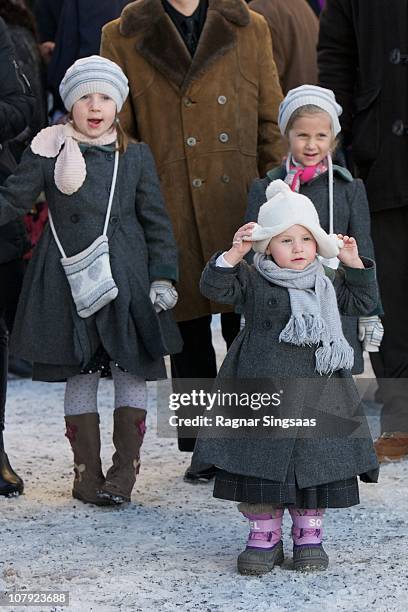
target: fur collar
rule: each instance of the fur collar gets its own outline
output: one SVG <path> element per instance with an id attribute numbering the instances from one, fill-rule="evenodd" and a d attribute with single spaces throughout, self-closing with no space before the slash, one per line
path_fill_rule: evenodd
<path id="1" fill-rule="evenodd" d="M 236 44 L 236 27 L 246 27 L 250 21 L 250 15 L 249 10 L 244 0 L 209 0 L 207 16 L 195 55 L 192 59 L 185 45 L 162 5 L 161 0 L 138 0 L 128 5 L 123 11 L 120 20 L 120 33 L 126 37 L 136 37 L 136 50 L 152 65 L 169 80 L 184 92 L 188 89 L 192 81 L 200 79 L 212 64 Z"/>

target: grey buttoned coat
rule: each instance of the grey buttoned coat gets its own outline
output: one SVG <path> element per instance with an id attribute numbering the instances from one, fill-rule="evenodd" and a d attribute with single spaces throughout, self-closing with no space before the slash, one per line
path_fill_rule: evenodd
<path id="1" fill-rule="evenodd" d="M 374 260 L 374 249 L 370 233 L 370 215 L 366 192 L 362 180 L 354 179 L 348 170 L 340 166 L 334 165 L 333 169 L 334 187 L 334 224 L 334 232 L 352 236 L 356 239 L 360 254 Z M 326 172 L 316 177 L 306 184 L 301 185 L 300 192 L 312 201 L 318 213 L 321 226 L 325 231 L 329 232 L 329 208 L 328 173 Z M 246 221 L 257 221 L 260 206 L 266 201 L 265 191 L 270 182 L 277 179 L 284 179 L 286 175 L 285 167 L 281 166 L 268 171 L 264 178 L 255 180 L 250 189 L 246 214 Z M 354 350 L 354 361 L 353 374 L 363 373 L 364 367 L 362 346 L 358 338 L 358 317 L 346 315 L 342 317 L 343 333 Z M 380 301 L 369 315 L 382 314 L 382 307 Z"/>
<path id="2" fill-rule="evenodd" d="M 156 279 L 177 280 L 177 252 L 170 222 L 166 213 L 152 156 L 147 144 L 129 144 L 126 152 L 120 155 L 117 181 L 108 230 L 112 274 L 119 291 L 117 297 L 88 319 L 82 319 L 77 315 L 67 280 L 60 262 L 61 256 L 49 227 L 46 227 L 27 270 L 19 303 L 11 341 L 11 352 L 34 363 L 34 379 L 50 381 L 63 380 L 80 372 L 101 344 L 112 360 L 133 374 L 147 378 L 154 378 L 164 372 L 162 356 L 180 350 L 181 343 L 177 327 L 169 311 L 157 315 L 149 297 L 150 282 Z M 0 226 L 30 210 L 39 194 L 44 190 L 58 235 L 68 257 L 86 249 L 103 231 L 114 165 L 113 147 L 96 147 L 81 145 L 87 168 L 86 181 L 76 193 L 67 196 L 57 189 L 54 179 L 55 158 L 45 158 L 27 149 L 17 170 L 0 189 Z"/>
<path id="3" fill-rule="evenodd" d="M 214 465 L 230 473 L 258 477 L 281 482 L 285 481 L 290 459 L 294 459 L 296 479 L 299 487 L 303 488 L 350 478 L 360 474 L 363 479 L 375 479 L 378 464 L 371 438 L 360 410 L 358 395 L 350 370 L 335 371 L 331 377 L 321 376 L 315 371 L 315 353 L 317 346 L 298 346 L 279 341 L 279 335 L 290 318 L 291 312 L 288 290 L 264 279 L 253 266 L 243 262 L 233 268 L 215 267 L 215 255 L 204 270 L 201 281 L 201 290 L 210 299 L 240 307 L 246 317 L 246 324 L 233 342 L 221 367 L 215 383 L 215 390 L 247 387 L 256 390 L 255 378 L 263 384 L 267 381 L 276 382 L 278 391 L 282 391 L 281 414 L 301 418 L 315 408 L 324 419 L 329 413 L 331 426 L 343 423 L 340 419 L 354 419 L 358 413 L 362 427 L 357 435 L 344 435 L 344 431 L 330 431 L 330 435 L 323 435 L 320 429 L 318 437 L 305 437 L 297 427 L 284 437 L 272 435 L 272 430 L 259 429 L 255 433 L 239 430 L 235 434 L 227 428 L 205 427 L 200 430 L 193 457 L 194 462 Z M 337 271 L 325 268 L 326 274 L 333 280 L 340 312 L 352 315 L 365 315 L 375 307 L 378 296 L 374 262 L 364 258 L 365 269 L 353 269 L 341 266 Z M 206 415 L 214 417 L 232 412 L 221 405 L 216 406 Z"/>

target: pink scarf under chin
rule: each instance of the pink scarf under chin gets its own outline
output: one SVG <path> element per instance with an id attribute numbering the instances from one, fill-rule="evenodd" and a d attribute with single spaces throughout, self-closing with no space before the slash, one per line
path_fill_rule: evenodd
<path id="1" fill-rule="evenodd" d="M 284 181 L 290 186 L 292 191 L 298 192 L 301 184 L 305 184 L 312 180 L 315 176 L 319 175 L 327 171 L 328 167 L 327 160 L 325 159 L 321 161 L 317 164 L 312 166 L 304 166 L 296 162 L 295 163 L 291 157 L 290 162 L 290 168 Z"/>
<path id="2" fill-rule="evenodd" d="M 83 184 L 87 173 L 85 160 L 78 144 L 80 142 L 96 146 L 101 145 L 107 145 L 116 142 L 117 136 L 117 132 L 115 127 L 113 127 L 98 138 L 92 139 L 75 130 L 72 124 L 70 123 L 63 125 L 57 125 L 45 128 L 38 133 L 31 143 L 30 148 L 34 153 L 47 158 L 53 158 L 58 156 L 55 166 L 54 173 L 55 184 L 59 190 L 66 195 L 70 195 L 78 191 Z"/>

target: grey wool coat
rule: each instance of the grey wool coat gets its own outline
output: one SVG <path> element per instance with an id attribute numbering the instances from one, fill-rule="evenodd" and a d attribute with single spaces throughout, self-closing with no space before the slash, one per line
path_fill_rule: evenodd
<path id="1" fill-rule="evenodd" d="M 60 255 L 49 227 L 44 232 L 28 267 L 19 303 L 11 341 L 11 352 L 34 363 L 34 379 L 49 381 L 61 380 L 79 373 L 102 344 L 112 360 L 133 374 L 147 378 L 154 378 L 164 372 L 162 356 L 180 350 L 181 343 L 177 328 L 170 312 L 163 312 L 157 315 L 149 298 L 150 281 L 163 278 L 178 281 L 177 252 L 170 222 L 165 210 L 152 156 L 147 144 L 129 144 L 126 152 L 120 155 L 117 181 L 108 230 L 112 275 L 118 287 L 118 296 L 91 317 L 83 320 L 77 315 L 67 280 L 60 262 Z M 103 147 L 81 145 L 87 168 L 87 175 L 84 183 L 76 193 L 66 196 L 58 190 L 54 181 L 55 158 L 47 158 L 34 154 L 28 147 L 17 170 L 0 189 L 0 225 L 18 217 L 30 209 L 37 196 L 44 190 L 58 235 L 68 257 L 88 247 L 103 231 L 114 165 L 113 146 Z"/>
<path id="2" fill-rule="evenodd" d="M 279 335 L 290 318 L 291 312 L 288 290 L 268 281 L 260 275 L 253 265 L 242 262 L 233 268 L 215 267 L 216 255 L 207 265 L 201 278 L 201 290 L 209 299 L 242 307 L 247 323 L 233 342 L 221 367 L 214 388 L 219 389 L 233 381 L 250 381 L 253 389 L 256 384 L 252 379 L 275 381 L 282 392 L 282 407 L 301 418 L 316 402 L 332 415 L 348 419 L 360 414 L 358 394 L 350 371 L 342 370 L 333 373 L 331 377 L 321 376 L 315 371 L 315 346 L 297 346 L 279 341 Z M 320 436 L 316 438 L 305 438 L 297 427 L 288 437 L 270 438 L 268 429 L 260 436 L 252 437 L 243 432 L 237 436 L 226 435 L 218 428 L 200 428 L 192 461 L 214 465 L 231 473 L 264 478 L 284 483 L 290 461 L 293 455 L 297 485 L 303 488 L 345 479 L 360 475 L 364 480 L 376 479 L 378 464 L 371 437 L 368 432 L 358 436 Z M 364 258 L 365 269 L 353 269 L 341 266 L 337 271 L 325 268 L 326 274 L 333 280 L 340 312 L 352 315 L 366 314 L 374 308 L 378 297 L 374 262 Z M 226 409 L 220 406 L 213 408 L 221 415 Z"/>
<path id="3" fill-rule="evenodd" d="M 370 213 L 366 193 L 363 182 L 358 179 L 354 179 L 348 170 L 340 166 L 333 165 L 334 183 L 334 232 L 352 236 L 356 239 L 360 254 L 374 260 L 374 249 L 370 233 Z M 321 226 L 328 232 L 329 228 L 328 172 L 318 176 L 308 183 L 301 185 L 300 192 L 312 201 L 318 213 Z M 264 178 L 255 180 L 250 189 L 246 214 L 246 222 L 257 220 L 260 206 L 266 201 L 265 192 L 267 187 L 271 181 L 285 178 L 286 171 L 283 165 L 269 171 Z M 364 371 L 363 353 L 361 343 L 358 339 L 358 316 L 342 316 L 343 333 L 354 350 L 354 361 L 353 374 L 358 374 Z M 383 314 L 380 301 L 369 315 Z"/>

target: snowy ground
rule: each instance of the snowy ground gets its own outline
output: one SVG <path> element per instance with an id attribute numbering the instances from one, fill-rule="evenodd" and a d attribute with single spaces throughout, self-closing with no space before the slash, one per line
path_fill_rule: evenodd
<path id="1" fill-rule="evenodd" d="M 236 571 L 236 556 L 243 549 L 248 528 L 233 504 L 212 498 L 210 485 L 190 485 L 183 482 L 182 475 L 188 463 L 188 456 L 178 452 L 175 441 L 155 437 L 155 411 L 150 411 L 141 472 L 130 506 L 116 509 L 86 506 L 70 497 L 72 456 L 64 431 L 62 408 L 63 386 L 12 379 L 9 386 L 7 429 L 7 449 L 14 466 L 25 479 L 26 493 L 18 499 L 0 499 L 0 592 L 22 589 L 41 591 L 70 591 L 70 611 L 221 611 L 342 611 L 405 612 L 408 608 L 408 461 L 384 466 L 379 485 L 361 485 L 361 505 L 350 509 L 327 511 L 325 543 L 331 560 L 328 572 L 316 575 L 298 575 L 290 570 L 290 521 L 285 516 L 285 564 L 262 578 L 239 576 Z M 102 381 L 99 394 L 102 425 L 103 462 L 106 467 L 113 449 L 110 442 L 112 390 L 111 381 Z M 5 607 L 5 611 L 25 608 Z M 32 610 L 51 610 L 42 606 Z"/>

